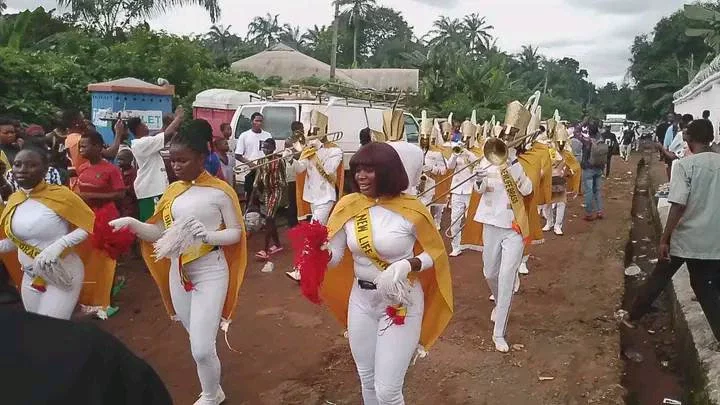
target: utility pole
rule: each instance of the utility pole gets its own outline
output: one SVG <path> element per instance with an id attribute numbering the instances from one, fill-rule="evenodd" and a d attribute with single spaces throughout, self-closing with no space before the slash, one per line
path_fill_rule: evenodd
<path id="1" fill-rule="evenodd" d="M 331 54 L 330 80 L 335 79 L 337 60 L 338 35 L 339 25 L 338 16 L 339 18 L 339 0 L 335 0 L 334 3 L 335 7 L 333 27 L 332 47 Z"/>

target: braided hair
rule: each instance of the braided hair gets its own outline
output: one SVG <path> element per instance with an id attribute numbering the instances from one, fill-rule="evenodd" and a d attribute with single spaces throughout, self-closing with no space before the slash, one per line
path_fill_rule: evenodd
<path id="1" fill-rule="evenodd" d="M 191 121 L 174 136 L 171 141 L 171 145 L 182 145 L 201 155 L 208 155 L 211 151 L 210 146 L 212 143 L 213 138 L 211 125 L 205 119 L 195 119 Z"/>

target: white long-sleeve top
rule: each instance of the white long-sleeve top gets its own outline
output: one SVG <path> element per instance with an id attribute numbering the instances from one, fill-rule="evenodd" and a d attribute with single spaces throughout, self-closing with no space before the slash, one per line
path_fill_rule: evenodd
<path id="1" fill-rule="evenodd" d="M 84 241 L 89 235 L 86 231 L 78 228 L 70 232 L 71 225 L 47 206 L 31 198 L 18 205 L 13 215 L 11 225 L 13 233 L 21 240 L 41 250 L 46 248 L 58 240 L 65 237 L 67 246 L 74 246 Z M 31 267 L 34 260 L 18 249 L 18 258 L 22 267 Z M 0 252 L 8 252 L 17 248 L 8 238 L 0 242 Z"/>
<path id="2" fill-rule="evenodd" d="M 296 168 L 297 173 L 307 172 L 303 192 L 303 200 L 311 204 L 321 204 L 337 200 L 335 185 L 328 182 L 319 172 L 314 162 L 307 159 L 297 161 Z M 317 151 L 317 157 L 325 172 L 331 175 L 335 175 L 340 164 L 342 164 L 343 154 L 342 150 L 337 147 L 326 148 L 321 146 Z"/>
<path id="3" fill-rule="evenodd" d="M 448 170 L 445 159 L 441 152 L 437 151 L 433 151 L 429 150 L 425 155 L 425 169 L 429 168 L 430 173 L 434 175 L 444 175 Z"/>
<path id="4" fill-rule="evenodd" d="M 420 147 L 406 141 L 393 141 L 387 143 L 394 148 L 399 155 L 406 172 L 409 182 L 409 187 L 403 191 L 406 194 L 413 195 L 417 195 L 417 188 L 422 172 L 424 157 L 424 153 Z"/>
<path id="5" fill-rule="evenodd" d="M 509 198 L 502 180 L 498 166 L 491 165 L 487 170 L 487 177 L 478 185 L 476 184 L 477 191 L 483 195 L 474 217 L 474 221 L 507 229 L 511 229 L 515 218 Z M 522 166 L 516 159 L 510 166 L 509 172 L 515 181 L 521 195 L 526 196 L 532 193 L 532 183 L 526 175 Z M 479 165 L 484 168 L 490 164 L 484 157 Z"/>
<path id="6" fill-rule="evenodd" d="M 469 167 L 462 169 L 470 163 L 477 160 L 478 156 L 467 150 L 465 150 L 459 155 L 454 154 L 448 159 L 447 164 L 448 169 L 454 170 L 454 173 L 451 184 L 452 194 L 471 195 L 473 188 L 473 182 L 468 180 L 470 178 L 474 176 L 473 168 Z"/>
<path id="7" fill-rule="evenodd" d="M 242 230 L 230 197 L 221 190 L 212 187 L 192 186 L 187 190 L 176 197 L 172 204 L 171 210 L 174 221 L 192 216 L 202 223 L 209 232 L 209 244 L 222 246 L 236 243 L 241 240 Z M 151 242 L 157 241 L 161 236 L 165 228 L 162 220 L 152 224 L 136 223 L 134 229 L 141 239 Z M 224 224 L 224 229 L 220 230 L 222 224 Z"/>
<path id="8" fill-rule="evenodd" d="M 380 206 L 374 206 L 369 209 L 370 220 L 372 227 L 371 232 L 374 246 L 378 254 L 383 261 L 391 264 L 397 261 L 408 259 L 415 257 L 413 249 L 417 239 L 415 227 L 412 223 L 400 215 Z M 355 232 L 355 221 L 352 219 L 345 223 L 342 229 L 335 234 L 329 243 L 332 258 L 329 267 L 336 267 L 343 258 L 346 248 L 349 248 L 353 258 L 355 275 L 356 279 L 372 282 L 380 275 L 381 270 L 367 257 L 359 246 Z M 428 253 L 424 252 L 417 256 L 422 263 L 421 269 L 425 270 L 433 266 L 433 259 Z"/>

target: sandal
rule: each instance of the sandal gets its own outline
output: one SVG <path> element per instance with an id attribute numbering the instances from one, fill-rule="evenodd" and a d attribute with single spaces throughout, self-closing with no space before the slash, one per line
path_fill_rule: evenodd
<path id="1" fill-rule="evenodd" d="M 277 253 L 282 251 L 284 249 L 282 246 L 278 246 L 274 245 L 270 247 L 267 252 L 269 255 L 273 255 Z"/>
<path id="2" fill-rule="evenodd" d="M 258 259 L 263 260 L 267 260 L 269 259 L 269 255 L 268 254 L 265 250 L 260 250 L 262 251 L 257 252 L 255 256 Z"/>

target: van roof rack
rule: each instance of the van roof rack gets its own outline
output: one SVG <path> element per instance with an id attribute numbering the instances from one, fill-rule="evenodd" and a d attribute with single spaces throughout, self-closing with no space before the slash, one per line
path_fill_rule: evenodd
<path id="1" fill-rule="evenodd" d="M 324 103 L 330 102 L 331 100 L 344 102 L 345 105 L 360 104 L 366 104 L 372 107 L 386 107 L 390 108 L 394 105 L 403 106 L 407 105 L 408 97 L 413 95 L 400 91 L 396 92 L 392 91 L 383 92 L 367 88 L 357 88 L 340 83 L 332 82 L 320 86 L 302 85 L 294 85 L 283 87 L 275 87 L 264 89 L 258 91 L 260 101 L 294 101 L 298 100 L 313 101 Z M 251 100 L 259 98 L 255 96 L 251 96 Z"/>

